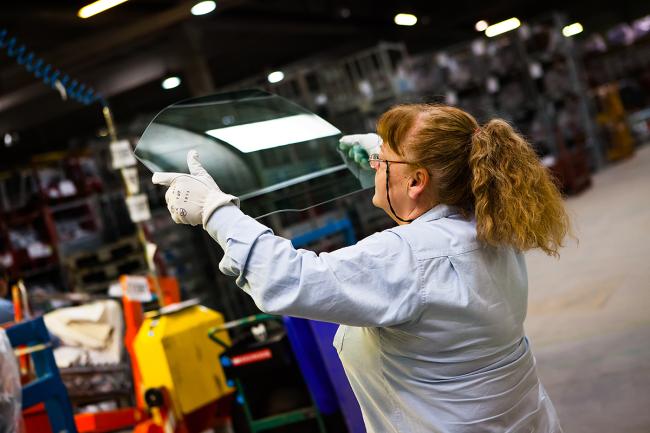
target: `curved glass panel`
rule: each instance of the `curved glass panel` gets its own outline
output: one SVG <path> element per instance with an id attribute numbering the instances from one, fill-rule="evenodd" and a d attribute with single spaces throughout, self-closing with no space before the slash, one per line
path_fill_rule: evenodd
<path id="1" fill-rule="evenodd" d="M 135 148 L 135 156 L 151 171 L 188 172 L 186 161 L 187 151 L 197 149 L 202 164 L 223 190 L 240 198 L 242 210 L 254 217 L 261 217 L 275 212 L 306 209 L 360 190 L 360 183 L 345 166 L 343 158 L 337 150 L 341 132 L 323 119 L 307 110 L 279 96 L 259 90 L 244 90 L 213 95 L 181 101 L 166 108 L 157 115 L 144 132 Z"/>

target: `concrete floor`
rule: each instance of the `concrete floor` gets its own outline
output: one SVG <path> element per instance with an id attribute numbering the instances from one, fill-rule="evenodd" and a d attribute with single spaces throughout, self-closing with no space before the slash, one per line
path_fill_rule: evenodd
<path id="1" fill-rule="evenodd" d="M 593 187 L 567 202 L 579 243 L 570 240 L 558 261 L 538 252 L 527 253 L 529 275 L 529 310 L 526 327 L 538 364 L 539 374 L 558 411 L 565 433 L 645 433 L 650 432 L 650 144 L 638 149 L 634 157 L 606 168 L 595 175 Z"/>

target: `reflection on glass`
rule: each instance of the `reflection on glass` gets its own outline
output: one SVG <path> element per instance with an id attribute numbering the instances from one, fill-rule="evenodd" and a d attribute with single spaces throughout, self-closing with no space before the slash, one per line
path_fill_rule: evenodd
<path id="1" fill-rule="evenodd" d="M 206 133 L 237 148 L 240 152 L 247 153 L 325 137 L 339 135 L 340 131 L 314 114 L 299 114 L 296 115 L 253 123 L 209 130 Z"/>
<path id="2" fill-rule="evenodd" d="M 303 108 L 281 97 L 259 90 L 247 90 L 213 95 L 183 101 L 168 107 L 158 114 L 144 132 L 135 150 L 136 157 L 152 171 L 187 172 L 186 155 L 190 149 L 196 149 L 204 166 L 224 191 L 240 197 L 243 209 L 252 216 L 259 217 L 269 213 L 286 210 L 305 209 L 362 189 L 358 181 L 346 168 L 337 148 L 341 132 L 323 119 Z"/>

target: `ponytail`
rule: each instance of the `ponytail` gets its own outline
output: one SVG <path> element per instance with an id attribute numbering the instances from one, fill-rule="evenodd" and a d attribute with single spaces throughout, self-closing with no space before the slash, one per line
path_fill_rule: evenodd
<path id="1" fill-rule="evenodd" d="M 504 120 L 494 119 L 481 128 L 471 115 L 456 107 L 428 104 L 407 104 L 395 106 L 382 115 L 378 122 L 377 131 L 387 145 L 399 155 L 427 169 L 432 176 L 432 190 L 435 202 L 455 206 L 466 218 L 475 215 L 478 239 L 492 246 L 509 245 L 521 251 L 539 247 L 548 255 L 557 256 L 564 238 L 570 231 L 569 220 L 559 191 L 547 169 L 541 163 L 531 146 Z"/>
<path id="2" fill-rule="evenodd" d="M 546 254 L 557 257 L 559 248 L 563 246 L 563 239 L 571 229 L 561 195 L 553 179 L 546 168 L 542 165 L 533 149 L 505 120 L 493 119 L 484 126 L 475 130 L 471 137 L 471 148 L 469 156 L 469 166 L 471 173 L 471 189 L 474 196 L 474 208 L 477 224 L 478 239 L 490 245 L 510 245 L 521 251 L 540 247 Z"/>

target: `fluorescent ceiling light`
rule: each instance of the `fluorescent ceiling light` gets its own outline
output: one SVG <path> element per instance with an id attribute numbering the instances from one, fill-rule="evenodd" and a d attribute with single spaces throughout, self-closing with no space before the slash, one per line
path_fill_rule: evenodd
<path id="1" fill-rule="evenodd" d="M 216 129 L 206 131 L 206 134 L 228 143 L 243 153 L 247 153 L 330 136 L 340 134 L 340 130 L 314 114 L 301 114 L 281 118 L 235 126 Z"/>
<path id="2" fill-rule="evenodd" d="M 179 86 L 181 82 L 180 78 L 176 76 L 171 76 L 173 77 L 169 77 L 164 80 L 163 81 L 161 85 L 163 89 L 167 90 L 175 88 Z"/>
<path id="3" fill-rule="evenodd" d="M 216 2 L 211 0 L 205 0 L 207 1 L 202 1 L 195 4 L 191 9 L 191 13 L 196 16 L 208 14 L 216 9 Z"/>
<path id="4" fill-rule="evenodd" d="M 127 1 L 128 0 L 98 0 L 81 8 L 78 12 L 78 17 L 85 19 L 118 5 Z"/>
<path id="5" fill-rule="evenodd" d="M 520 20 L 516 18 L 510 18 L 510 19 L 497 23 L 486 28 L 485 33 L 487 37 L 493 37 L 507 32 L 518 28 L 521 24 Z"/>
<path id="6" fill-rule="evenodd" d="M 415 15 L 406 13 L 400 13 L 396 15 L 395 14 L 394 20 L 395 24 L 405 26 L 411 26 L 416 24 L 417 22 L 417 18 Z"/>
<path id="7" fill-rule="evenodd" d="M 281 81 L 285 78 L 283 72 L 279 71 L 274 71 L 267 76 L 269 83 L 276 83 Z"/>
<path id="8" fill-rule="evenodd" d="M 562 30 L 562 32 L 565 37 L 570 37 L 580 33 L 583 31 L 583 26 L 578 22 L 565 26 Z"/>
<path id="9" fill-rule="evenodd" d="M 488 27 L 488 25 L 487 21 L 483 20 L 479 20 L 475 25 L 475 29 L 480 32 L 481 32 L 485 31 Z"/>

